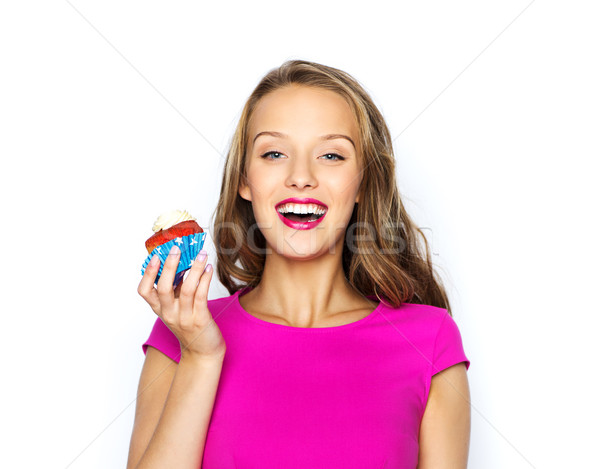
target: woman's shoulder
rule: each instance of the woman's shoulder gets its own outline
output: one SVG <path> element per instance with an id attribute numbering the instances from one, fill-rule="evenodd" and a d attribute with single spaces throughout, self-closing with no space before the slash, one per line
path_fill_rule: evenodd
<path id="1" fill-rule="evenodd" d="M 219 296 L 215 298 L 209 299 L 207 300 L 207 304 L 210 310 L 211 307 L 216 308 L 225 308 L 230 307 L 236 303 L 238 295 L 239 295 L 239 291 L 229 295 L 225 295 Z"/>
<path id="2" fill-rule="evenodd" d="M 431 305 L 416 303 L 403 302 L 399 306 L 395 307 L 382 301 L 381 305 L 383 309 L 405 316 L 412 317 L 412 316 L 419 317 L 439 318 L 449 314 L 447 309 L 440 307 Z"/>
<path id="3" fill-rule="evenodd" d="M 429 305 L 409 303 L 402 303 L 399 307 L 395 308 L 388 306 L 381 307 L 381 313 L 376 330 L 380 338 L 385 338 L 394 343 L 400 341 L 408 343 L 410 347 L 421 351 L 431 358 L 437 349 L 440 354 L 447 350 L 461 352 L 462 344 L 460 332 L 457 324 L 449 313 L 447 309 Z"/>
<path id="4" fill-rule="evenodd" d="M 430 330 L 440 326 L 446 319 L 451 317 L 447 309 L 440 307 L 430 305 L 414 303 L 402 303 L 398 306 L 394 307 L 386 303 L 381 303 L 380 308 L 380 315 L 385 321 L 404 328 L 413 328 L 419 330 L 425 329 Z"/>
<path id="5" fill-rule="evenodd" d="M 239 307 L 239 302 L 238 297 L 241 290 L 238 290 L 232 294 L 228 295 L 219 296 L 219 297 L 207 300 L 207 306 L 212 315 L 214 320 L 219 323 L 218 317 L 219 318 L 223 319 L 229 316 L 229 312 L 233 311 Z"/>

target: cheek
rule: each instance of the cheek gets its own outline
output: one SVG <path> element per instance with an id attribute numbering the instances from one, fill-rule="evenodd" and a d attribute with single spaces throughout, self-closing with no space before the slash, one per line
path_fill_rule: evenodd
<path id="1" fill-rule="evenodd" d="M 345 174 L 341 174 L 332 176 L 329 180 L 332 185 L 334 189 L 340 196 L 350 198 L 354 200 L 359 189 L 362 175 L 354 171 Z"/>
<path id="2" fill-rule="evenodd" d="M 248 172 L 248 179 L 251 183 L 254 189 L 254 192 L 264 191 L 268 188 L 272 188 L 278 184 L 281 184 L 284 179 L 285 181 L 285 169 L 283 165 L 276 167 L 268 167 L 256 165 L 256 166 L 250 168 Z"/>

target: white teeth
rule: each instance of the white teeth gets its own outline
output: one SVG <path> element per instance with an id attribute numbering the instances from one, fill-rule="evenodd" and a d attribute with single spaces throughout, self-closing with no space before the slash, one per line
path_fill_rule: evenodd
<path id="1" fill-rule="evenodd" d="M 315 204 L 299 204 L 290 203 L 279 206 L 277 210 L 283 214 L 292 212 L 298 214 L 306 214 L 310 213 L 313 214 L 320 215 L 324 214 L 326 210 L 325 208 Z"/>

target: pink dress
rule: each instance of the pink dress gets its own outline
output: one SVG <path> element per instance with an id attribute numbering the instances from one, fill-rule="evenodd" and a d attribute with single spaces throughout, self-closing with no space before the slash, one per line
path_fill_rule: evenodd
<path id="1" fill-rule="evenodd" d="M 426 407 L 432 375 L 462 361 L 468 369 L 470 363 L 464 352 L 459 329 L 447 310 L 437 307 L 405 303 L 395 309 L 381 302 L 370 315 L 353 323 L 340 326 L 320 328 L 299 328 L 266 322 L 253 316 L 241 307 L 239 296 L 249 290 L 248 287 L 230 296 L 208 301 L 208 306 L 225 339 L 227 349 L 206 441 L 202 469 L 291 469 L 295 468 L 328 469 L 413 469 L 417 466 L 419 426 Z M 153 346 L 177 362 L 182 351 L 176 337 L 158 317 L 148 339 L 142 346 L 145 354 L 147 346 Z"/>

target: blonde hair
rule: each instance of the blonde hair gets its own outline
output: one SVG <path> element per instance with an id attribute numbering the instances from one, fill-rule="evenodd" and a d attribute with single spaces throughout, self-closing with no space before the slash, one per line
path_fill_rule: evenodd
<path id="1" fill-rule="evenodd" d="M 405 210 L 397 187 L 395 175 L 395 161 L 390 133 L 382 115 L 362 86 L 350 75 L 338 69 L 305 60 L 290 60 L 267 73 L 250 95 L 243 109 L 229 148 L 223 175 L 220 197 L 213 218 L 213 236 L 217 253 L 216 271 L 220 281 L 231 294 L 247 286 L 254 287 L 260 282 L 264 267 L 266 242 L 255 221 L 251 203 L 238 195 L 238 189 L 246 174 L 249 122 L 260 99 L 275 90 L 294 84 L 321 88 L 335 92 L 345 98 L 355 115 L 360 133 L 358 147 L 363 175 L 359 193 L 360 202 L 356 204 L 347 229 L 342 258 L 344 273 L 350 285 L 364 296 L 372 295 L 395 308 L 404 302 L 424 304 L 445 308 L 451 314 L 448 298 L 442 283 L 433 268 L 427 239 Z M 349 234 L 356 236 L 356 249 L 350 249 L 347 242 Z M 234 284 L 233 279 L 239 280 L 242 284 Z M 356 227 L 356 235 L 349 232 Z"/>

